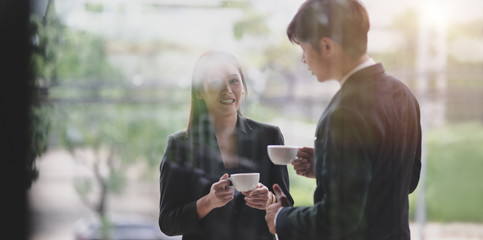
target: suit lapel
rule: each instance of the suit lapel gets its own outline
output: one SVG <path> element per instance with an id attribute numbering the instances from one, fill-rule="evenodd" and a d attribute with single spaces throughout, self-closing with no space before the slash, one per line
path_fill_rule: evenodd
<path id="1" fill-rule="evenodd" d="M 319 127 L 325 119 L 330 115 L 332 109 L 337 106 L 340 100 L 344 95 L 347 91 L 351 91 L 355 89 L 356 92 L 360 85 L 360 84 L 364 84 L 365 81 L 369 81 L 374 79 L 375 75 L 379 74 L 384 73 L 383 65 L 379 63 L 360 70 L 351 75 L 341 87 L 331 100 L 329 104 L 319 120 L 318 125 Z"/>
<path id="2" fill-rule="evenodd" d="M 252 143 L 257 141 L 257 136 L 253 136 L 254 133 L 252 128 L 248 122 L 245 118 L 239 115 L 237 123 L 237 147 L 239 164 L 239 168 L 245 170 L 254 168 L 252 158 L 253 160 L 253 156 L 258 156 L 257 151 L 259 149 L 252 149 L 257 145 Z"/>
<path id="3" fill-rule="evenodd" d="M 339 103 L 345 96 L 347 94 L 352 91 L 360 91 L 362 85 L 367 84 L 368 81 L 373 81 L 376 77 L 376 75 L 384 73 L 384 69 L 382 64 L 378 63 L 369 67 L 361 69 L 350 76 L 341 87 L 331 100 L 329 104 L 321 116 L 317 125 L 315 135 L 315 145 L 321 145 L 325 141 L 324 138 L 328 136 L 329 129 L 327 125 L 327 120 L 331 117 L 332 112 L 339 107 Z M 322 165 L 322 163 L 316 163 L 317 172 L 320 172 L 319 169 Z"/>

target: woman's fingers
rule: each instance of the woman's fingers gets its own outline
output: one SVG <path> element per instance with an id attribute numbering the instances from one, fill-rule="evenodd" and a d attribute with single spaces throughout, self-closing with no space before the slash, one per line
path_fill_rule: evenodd
<path id="1" fill-rule="evenodd" d="M 245 200 L 248 204 L 248 202 L 254 204 L 260 204 L 264 206 L 268 205 L 267 204 L 267 200 L 269 199 L 255 198 L 245 197 Z"/>
<path id="2" fill-rule="evenodd" d="M 231 185 L 230 181 L 226 179 L 219 179 L 221 180 L 213 184 L 213 188 L 216 190 L 220 189 L 224 189 L 229 186 Z"/>
<path id="3" fill-rule="evenodd" d="M 219 193 L 215 193 L 215 197 L 220 200 L 224 203 L 226 203 L 232 200 L 234 197 L 233 191 L 231 192 L 225 192 Z"/>
<path id="4" fill-rule="evenodd" d="M 225 174 L 221 176 L 219 180 L 221 181 L 222 180 L 228 179 L 229 177 L 228 173 L 225 173 Z"/>
<path id="5" fill-rule="evenodd" d="M 235 190 L 231 187 L 224 185 L 220 185 L 214 188 L 215 195 L 219 196 L 224 195 L 233 195 L 234 191 Z"/>
<path id="6" fill-rule="evenodd" d="M 210 191 L 210 195 L 214 198 L 215 205 L 218 207 L 222 206 L 233 199 L 234 197 L 234 189 L 228 186 L 232 185 L 231 184 L 228 179 L 228 174 L 225 173 L 221 178 L 220 176 L 220 180 L 212 185 L 212 187 Z"/>
<path id="7" fill-rule="evenodd" d="M 250 207 L 258 209 L 263 210 L 265 209 L 268 203 L 269 199 L 269 191 L 267 187 L 260 183 L 259 182 L 256 189 L 249 192 L 242 192 L 245 196 L 244 200 L 246 201 L 246 205 Z"/>
<path id="8" fill-rule="evenodd" d="M 259 204 L 252 204 L 247 202 L 246 205 L 249 207 L 261 210 L 264 210 L 265 209 L 265 205 Z"/>
<path id="9" fill-rule="evenodd" d="M 247 206 L 258 209 L 263 210 L 266 208 L 267 204 L 267 202 L 260 199 L 252 199 L 247 197 L 245 198 L 246 204 Z"/>

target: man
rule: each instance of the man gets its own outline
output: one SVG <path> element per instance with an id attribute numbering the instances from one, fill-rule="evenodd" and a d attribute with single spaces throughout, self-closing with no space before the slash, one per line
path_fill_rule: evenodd
<path id="1" fill-rule="evenodd" d="M 284 195 L 278 186 L 274 186 L 279 202 L 268 207 L 265 218 L 271 232 L 278 235 L 279 240 L 291 239 L 410 239 L 408 212 L 408 194 L 414 191 L 419 180 L 421 165 L 421 139 L 420 114 L 418 102 L 407 87 L 395 78 L 386 74 L 382 65 L 369 58 L 366 52 L 369 19 L 365 8 L 359 0 L 307 0 L 300 8 L 289 25 L 287 31 L 289 39 L 303 48 L 302 60 L 320 82 L 336 78 L 341 84 L 341 88 L 331 101 L 319 120 L 316 131 L 315 148 L 301 148 L 298 153 L 299 159 L 292 163 L 298 175 L 316 178 L 317 187 L 314 194 L 314 205 L 309 207 L 293 207 L 283 206 Z"/>

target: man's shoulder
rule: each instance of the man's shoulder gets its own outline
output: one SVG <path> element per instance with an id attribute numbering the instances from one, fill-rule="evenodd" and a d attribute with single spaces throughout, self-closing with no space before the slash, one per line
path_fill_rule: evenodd
<path id="1" fill-rule="evenodd" d="M 412 99 L 412 100 L 417 101 L 412 90 L 411 90 L 405 82 L 398 78 L 394 76 L 387 74 L 385 74 L 385 78 L 384 79 L 390 86 L 386 88 L 392 89 L 393 91 L 392 95 L 395 96 Z M 397 92 L 400 94 L 395 94 Z"/>

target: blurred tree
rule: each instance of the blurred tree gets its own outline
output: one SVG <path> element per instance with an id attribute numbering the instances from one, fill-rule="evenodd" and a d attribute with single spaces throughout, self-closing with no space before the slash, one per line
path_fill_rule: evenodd
<path id="1" fill-rule="evenodd" d="M 264 37 L 269 33 L 269 29 L 265 22 L 265 16 L 259 13 L 253 11 L 247 10 L 245 15 L 243 19 L 234 24 L 233 31 L 235 39 L 240 39 L 244 37 L 244 35 L 250 35 L 260 37 Z"/>
<path id="2" fill-rule="evenodd" d="M 270 30 L 266 22 L 268 16 L 260 12 L 253 7 L 252 3 L 246 2 L 245 4 L 237 6 L 243 9 L 243 17 L 238 21 L 234 23 L 233 28 L 233 34 L 236 40 L 240 40 L 245 37 L 262 38 L 266 37 L 270 32 Z"/>
<path id="3" fill-rule="evenodd" d="M 50 127 L 50 121 L 48 117 L 49 106 L 46 105 L 48 94 L 48 87 L 57 83 L 56 69 L 60 39 L 64 28 L 53 10 L 53 1 L 48 1 L 44 16 L 32 14 L 30 20 L 30 32 L 32 48 L 31 65 L 30 65 L 33 77 L 33 81 L 31 81 L 32 97 L 33 104 L 30 110 L 30 123 L 28 129 L 31 140 L 30 150 L 28 154 L 26 181 L 27 187 L 30 188 L 31 184 L 37 179 L 39 174 L 35 163 L 37 158 L 43 154 L 47 150 Z"/>
<path id="4" fill-rule="evenodd" d="M 107 209 L 108 197 L 110 193 L 121 193 L 125 185 L 125 171 L 130 159 L 118 159 L 119 150 L 123 148 L 123 140 L 128 140 L 127 136 L 123 135 L 121 119 L 106 117 L 104 113 L 112 111 L 114 109 L 98 103 L 102 100 L 102 87 L 114 84 L 119 77 L 115 70 L 109 65 L 104 48 L 104 42 L 102 38 L 88 33 L 69 29 L 65 29 L 58 53 L 59 63 L 56 69 L 56 73 L 59 78 L 57 89 L 53 89 L 51 100 L 55 102 L 53 113 L 55 127 L 54 131 L 58 134 L 60 143 L 74 158 L 79 165 L 87 167 L 78 171 L 87 170 L 90 174 L 76 177 L 74 186 L 82 201 L 98 215 L 103 225 L 103 239 L 110 239 L 108 213 Z M 84 155 L 83 151 L 92 151 L 92 155 Z"/>
<path id="5" fill-rule="evenodd" d="M 159 139 L 161 134 L 156 119 L 150 116 L 143 116 L 143 111 L 136 110 L 131 106 L 106 107 L 101 105 L 85 105 L 77 107 L 73 107 L 63 112 L 63 121 L 58 123 L 63 130 L 61 134 L 61 141 L 63 145 L 74 157 L 81 167 L 85 166 L 92 174 L 79 175 L 75 182 L 75 187 L 84 203 L 93 209 L 102 217 L 106 217 L 108 193 L 119 194 L 124 190 L 127 181 L 126 170 L 131 166 L 137 163 L 146 170 L 154 170 L 164 149 L 164 139 Z"/>
<path id="6" fill-rule="evenodd" d="M 74 182 L 74 187 L 83 203 L 98 215 L 103 225 L 103 233 L 104 239 L 109 239 L 109 212 L 108 205 L 111 194 L 122 194 L 128 182 L 127 170 L 132 169 L 141 171 L 141 177 L 146 176 L 151 177 L 156 170 L 164 150 L 165 141 L 164 136 L 181 128 L 180 121 L 173 120 L 172 116 L 177 116 L 171 112 L 157 111 L 156 105 L 143 103 L 138 97 L 143 94 L 142 88 L 132 85 L 131 81 L 126 79 L 118 70 L 111 66 L 108 60 L 105 40 L 100 36 L 90 33 L 66 28 L 63 32 L 61 42 L 57 51 L 58 63 L 56 69 L 57 83 L 51 90 L 49 98 L 53 104 L 52 115 L 52 129 L 57 135 L 57 143 L 71 154 L 77 163 L 78 168 Z M 148 91 L 154 91 L 149 88 L 143 88 Z"/>
<path id="7" fill-rule="evenodd" d="M 101 36 L 66 28 L 56 16 L 53 1 L 49 0 L 44 17 L 32 15 L 31 34 L 34 51 L 31 59 L 32 69 L 35 77 L 33 94 L 35 103 L 31 111 L 31 125 L 32 149 L 29 153 L 30 161 L 28 165 L 29 186 L 38 175 L 34 159 L 47 150 L 49 130 L 58 136 L 53 143 L 65 148 L 83 168 L 75 173 L 87 172 L 91 174 L 79 175 L 74 182 L 74 186 L 82 201 L 98 215 L 103 225 L 103 239 L 109 239 L 109 224 L 107 203 L 109 194 L 121 194 L 126 184 L 126 170 L 134 163 L 138 163 L 151 172 L 155 169 L 164 148 L 164 139 L 157 141 L 160 136 L 156 130 L 159 123 L 154 117 L 141 117 L 138 106 L 126 106 L 123 102 L 107 104 L 103 97 L 107 94 L 115 95 L 119 100 L 130 95 L 130 89 L 126 87 L 121 74 L 108 63 L 104 40 Z M 86 156 L 85 152 L 92 152 Z"/>
<path id="8" fill-rule="evenodd" d="M 59 78 L 62 79 L 62 85 L 79 86 L 88 86 L 91 91 L 96 90 L 100 90 L 101 87 L 109 85 L 113 87 L 123 86 L 124 82 L 121 82 L 122 76 L 117 69 L 113 68 L 108 62 L 105 44 L 103 37 L 94 34 L 72 29 L 65 29 L 63 36 L 62 48 L 59 52 L 59 62 L 56 70 Z"/>

